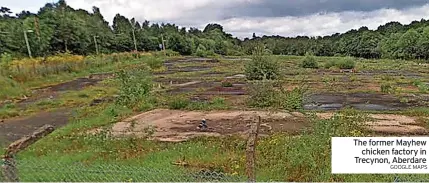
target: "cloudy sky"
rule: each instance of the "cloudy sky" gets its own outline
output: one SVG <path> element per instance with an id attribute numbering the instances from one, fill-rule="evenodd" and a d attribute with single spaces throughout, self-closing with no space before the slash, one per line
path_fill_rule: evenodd
<path id="1" fill-rule="evenodd" d="M 111 22 L 116 12 L 129 17 L 134 17 L 140 21 L 148 20 L 152 22 L 165 22 L 174 23 L 180 26 L 204 28 L 207 23 L 218 23 L 224 26 L 225 30 L 240 38 L 251 36 L 254 31 L 257 35 L 272 35 L 291 36 L 304 35 L 311 36 L 328 35 L 339 32 L 344 32 L 350 29 L 357 29 L 363 25 L 375 30 L 379 25 L 392 21 L 397 21 L 407 24 L 414 20 L 429 19 L 429 0 L 66 0 L 71 7 L 91 10 L 92 5 L 99 7 L 106 20 Z M 0 6 L 10 7 L 15 13 L 25 9 L 36 13 L 46 2 L 56 2 L 53 0 L 0 0 Z"/>

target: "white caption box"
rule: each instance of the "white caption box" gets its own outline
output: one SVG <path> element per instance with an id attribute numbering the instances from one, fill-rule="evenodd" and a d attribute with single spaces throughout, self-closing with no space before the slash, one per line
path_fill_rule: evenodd
<path id="1" fill-rule="evenodd" d="M 429 173 L 429 137 L 332 137 L 332 157 L 331 162 L 332 174 L 420 174 Z"/>

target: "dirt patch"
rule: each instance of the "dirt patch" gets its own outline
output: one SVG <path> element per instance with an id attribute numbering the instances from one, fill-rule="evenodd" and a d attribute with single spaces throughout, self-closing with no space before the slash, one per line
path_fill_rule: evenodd
<path id="1" fill-rule="evenodd" d="M 8 143 L 17 140 L 26 135 L 30 134 L 37 129 L 46 124 L 50 124 L 57 128 L 61 127 L 67 124 L 70 116 L 70 110 L 66 109 L 56 110 L 58 111 L 47 112 L 43 112 L 36 114 L 32 116 L 19 118 L 8 119 L 1 123 L 0 124 L 0 139 L 5 139 Z"/>
<path id="2" fill-rule="evenodd" d="M 215 82 L 204 81 L 202 82 L 196 81 L 192 81 L 190 82 L 178 84 L 180 86 L 175 88 L 168 91 L 168 93 L 173 94 L 178 94 L 191 92 L 195 92 L 201 89 L 202 90 L 212 87 L 216 85 Z"/>
<path id="3" fill-rule="evenodd" d="M 384 75 L 397 76 L 403 76 L 413 78 L 420 78 L 422 77 L 421 74 L 412 72 L 413 71 L 399 70 L 374 70 L 370 71 L 360 71 L 355 74 L 362 75 L 372 75 L 370 76 L 382 74 Z"/>
<path id="4" fill-rule="evenodd" d="M 262 117 L 261 130 L 261 135 L 269 135 L 278 132 L 285 132 L 294 135 L 300 134 L 303 130 L 311 126 L 310 120 L 304 114 L 297 112 L 292 113 L 282 112 L 246 111 L 213 111 L 209 112 L 193 111 L 185 111 L 160 109 L 155 110 L 143 113 L 114 124 L 111 130 L 113 135 L 119 137 L 126 136 L 149 137 L 154 140 L 174 142 L 186 141 L 188 139 L 200 136 L 226 136 L 236 134 L 245 136 L 247 134 L 251 123 L 256 120 L 258 115 Z M 388 114 L 369 114 L 371 120 L 367 121 L 365 127 L 371 132 L 378 134 L 405 135 L 427 135 L 428 131 L 417 118 L 408 116 Z M 202 119 L 206 119 L 208 127 L 205 131 L 197 128 Z M 317 116 L 322 119 L 329 119 L 335 114 L 331 113 L 318 113 Z M 94 129 L 91 133 L 99 132 L 101 129 Z"/>
<path id="5" fill-rule="evenodd" d="M 168 68 L 168 71 L 173 72 L 191 72 L 204 71 L 209 70 L 214 67 L 210 66 L 187 66 L 185 67 L 178 67 Z"/>
<path id="6" fill-rule="evenodd" d="M 213 71 L 215 72 L 210 72 L 204 73 L 199 76 L 203 77 L 216 77 L 223 76 L 227 73 L 225 72 L 219 72 Z"/>
<path id="7" fill-rule="evenodd" d="M 184 141 L 190 138 L 201 136 L 220 136 L 236 134 L 246 134 L 249 129 L 251 123 L 258 115 L 262 116 L 261 134 L 270 134 L 276 132 L 286 132 L 294 134 L 298 133 L 304 128 L 309 126 L 309 122 L 305 118 L 297 117 L 289 113 L 273 113 L 257 111 L 217 111 L 207 112 L 183 111 L 160 109 L 147 112 L 128 119 L 122 122 L 116 123 L 112 128 L 112 133 L 116 136 L 130 135 L 143 136 L 147 135 L 149 129 L 153 129 L 154 133 L 151 137 L 156 140 L 165 141 Z M 208 127 L 209 128 L 203 131 L 197 128 L 202 119 L 206 119 Z"/>
<path id="8" fill-rule="evenodd" d="M 428 130 L 424 127 L 422 125 L 418 120 L 418 118 L 401 115 L 387 114 L 370 114 L 369 116 L 372 120 L 366 123 L 366 128 L 376 134 L 395 135 L 428 135 Z M 332 117 L 334 113 L 318 113 L 317 116 L 323 119 L 328 119 Z"/>
<path id="9" fill-rule="evenodd" d="M 163 62 L 167 64 L 172 63 L 176 63 L 193 62 L 203 62 L 214 63 L 218 63 L 219 61 L 220 60 L 209 58 L 183 58 L 181 59 L 177 59 L 164 61 L 166 62 Z"/>
<path id="10" fill-rule="evenodd" d="M 78 79 L 71 81 L 50 86 L 46 87 L 47 88 L 51 91 L 55 92 L 62 91 L 68 91 L 73 90 L 75 91 L 80 90 L 86 87 L 95 85 L 96 84 L 101 81 L 102 81 L 102 79 L 98 79 L 82 78 L 78 78 Z"/>
<path id="11" fill-rule="evenodd" d="M 203 95 L 246 95 L 247 93 L 244 88 L 245 86 L 245 84 L 232 84 L 232 86 L 230 87 L 224 87 L 220 86 L 214 87 L 204 92 Z"/>
<path id="12" fill-rule="evenodd" d="M 32 95 L 31 97 L 27 97 L 17 102 L 18 106 L 18 107 L 23 108 L 31 104 L 41 100 L 56 99 L 60 92 L 69 91 L 78 91 L 84 89 L 84 88 L 89 86 L 93 86 L 106 79 L 109 79 L 114 77 L 114 73 L 100 73 L 98 74 L 93 74 L 89 76 L 86 78 L 80 78 L 70 81 L 53 85 L 43 87 L 35 89 L 32 91 Z"/>
<path id="13" fill-rule="evenodd" d="M 177 78 L 157 78 L 153 80 L 156 82 L 161 83 L 165 85 L 173 85 L 187 83 L 195 80 L 190 79 L 178 78 Z"/>
<path id="14" fill-rule="evenodd" d="M 115 74 L 113 73 L 98 73 L 96 74 L 92 74 L 87 78 L 92 79 L 97 79 L 102 80 L 107 79 L 111 79 L 115 77 Z"/>
<path id="15" fill-rule="evenodd" d="M 305 102 L 304 109 L 309 110 L 338 110 L 346 107 L 350 107 L 361 110 L 389 111 L 390 110 L 399 110 L 404 109 L 410 107 L 414 107 L 420 105 L 415 101 L 401 102 L 400 99 L 390 95 L 371 93 L 355 93 L 343 94 L 327 93 L 322 94 L 317 94 L 311 95 L 307 97 Z"/>

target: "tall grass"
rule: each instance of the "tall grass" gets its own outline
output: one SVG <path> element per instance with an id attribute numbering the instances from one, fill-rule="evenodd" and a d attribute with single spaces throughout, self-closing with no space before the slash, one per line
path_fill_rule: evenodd
<path id="1" fill-rule="evenodd" d="M 0 94 L 0 100 L 4 100 L 5 99 L 10 97 L 8 96 L 21 96 L 26 94 L 27 93 L 23 86 L 19 83 L 7 77 L 0 75 L 0 87 L 1 85 Z"/>
<path id="2" fill-rule="evenodd" d="M 9 62 L 2 63 L 0 70 L 1 75 L 5 76 L 9 76 L 15 80 L 19 82 L 24 82 L 36 79 L 41 77 L 45 77 L 50 75 L 64 73 L 72 73 L 79 72 L 82 70 L 93 68 L 97 68 L 114 63 L 126 60 L 136 59 L 146 54 L 134 53 L 114 53 L 116 54 L 93 56 L 88 56 L 86 57 L 78 55 L 65 54 L 61 54 L 44 58 L 34 58 L 32 59 L 28 58 L 17 60 L 13 60 Z"/>

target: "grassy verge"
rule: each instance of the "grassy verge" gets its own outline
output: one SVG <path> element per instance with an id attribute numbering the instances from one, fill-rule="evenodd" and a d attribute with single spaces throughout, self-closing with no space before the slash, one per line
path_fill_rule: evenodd
<path id="1" fill-rule="evenodd" d="M 224 179 L 214 179 L 215 180 L 244 180 L 245 172 L 245 140 L 239 137 L 209 138 L 200 138 L 180 143 L 168 143 L 156 142 L 132 137 L 124 138 L 116 138 L 112 137 L 106 127 L 131 114 L 129 109 L 110 104 L 102 106 L 81 109 L 71 124 L 55 132 L 46 138 L 41 140 L 19 155 L 19 161 L 23 161 L 22 172 L 28 172 L 24 180 L 33 181 L 37 180 L 50 181 L 66 180 L 71 181 L 105 180 L 114 181 L 142 180 L 177 181 L 195 180 L 188 177 L 199 173 L 203 170 L 212 172 L 206 177 L 197 180 L 213 180 L 214 172 L 220 173 Z M 257 153 L 257 175 L 258 181 L 393 181 L 396 175 L 330 175 L 330 141 L 332 136 L 364 136 L 365 132 L 361 127 L 361 123 L 366 120 L 366 116 L 356 111 L 340 111 L 333 119 L 324 120 L 314 119 L 314 126 L 304 132 L 299 136 L 291 136 L 287 134 L 278 134 L 263 138 L 258 142 Z M 91 173 L 92 170 L 101 172 L 112 169 L 108 167 L 116 167 L 115 171 L 120 175 L 107 179 L 99 174 Z M 425 175 L 402 175 L 398 177 L 403 180 L 420 180 L 429 177 Z M 47 172 L 39 171 L 38 175 L 31 174 L 30 169 L 37 165 L 50 168 Z M 62 171 L 66 165 L 71 169 L 81 167 L 77 170 L 68 172 Z M 105 129 L 96 134 L 87 133 L 92 129 Z M 179 166 L 174 163 L 184 163 L 188 166 Z M 177 176 L 183 177 L 177 180 Z"/>
<path id="2" fill-rule="evenodd" d="M 8 78 L 0 75 L 0 84 L 5 84 L 6 90 L 0 91 L 0 100 L 12 99 L 21 97 L 24 95 L 29 93 L 29 90 L 36 88 L 52 85 L 58 83 L 69 81 L 77 78 L 87 76 L 94 73 L 113 72 L 120 69 L 129 67 L 133 65 L 137 65 L 145 63 L 148 64 L 157 64 L 164 58 L 156 58 L 152 56 L 142 56 L 139 58 L 124 58 L 119 61 L 110 63 L 110 64 L 101 65 L 97 67 L 91 67 L 71 72 L 61 72 L 58 74 L 52 74 L 45 76 L 36 76 L 32 78 L 32 79 L 22 83 L 19 83 Z M 152 61 L 156 59 L 158 61 Z"/>

